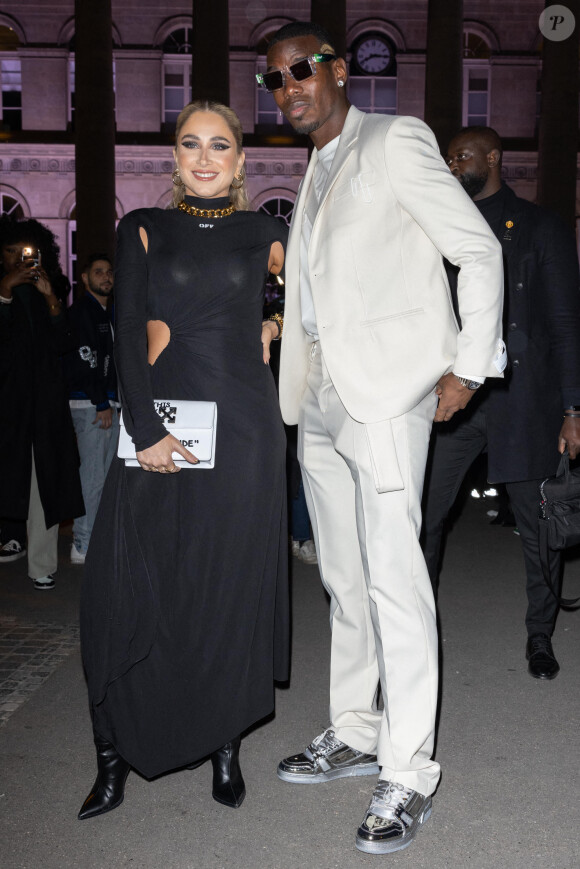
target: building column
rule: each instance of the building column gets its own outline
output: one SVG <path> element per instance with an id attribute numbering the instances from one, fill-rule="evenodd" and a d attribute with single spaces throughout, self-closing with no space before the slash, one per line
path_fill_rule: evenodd
<path id="1" fill-rule="evenodd" d="M 578 65 L 580 22 L 580 0 L 566 0 L 566 7 L 575 15 L 575 26 L 571 35 L 559 42 L 544 35 L 542 53 L 541 108 L 539 131 L 538 172 L 538 203 L 558 213 L 571 227 L 575 227 L 575 213 L 578 145 L 578 118 L 579 84 Z M 546 6 L 552 5 L 551 0 L 547 0 Z M 561 25 L 554 21 L 555 28 Z"/>
<path id="2" fill-rule="evenodd" d="M 81 267 L 86 257 L 94 251 L 106 253 L 112 258 L 115 240 L 115 95 L 113 89 L 113 32 L 111 14 L 111 0 L 75 0 L 75 164 L 76 186 L 77 261 Z"/>
<path id="3" fill-rule="evenodd" d="M 346 40 L 346 0 L 311 0 L 311 20 L 316 23 L 322 26 L 329 31 L 334 41 L 334 46 L 338 56 L 346 59 L 346 53 L 347 49 Z"/>
<path id="4" fill-rule="evenodd" d="M 428 9 L 425 98 L 425 121 L 433 129 L 441 150 L 445 153 L 448 143 L 462 126 L 462 104 L 463 82 L 462 54 L 463 16 L 463 0 L 429 0 Z"/>
<path id="5" fill-rule="evenodd" d="M 77 246 L 77 260 L 81 266 L 85 258 L 92 252 L 103 252 L 113 256 L 115 233 L 115 120 L 113 77 L 111 0 L 75 0 L 75 155 Z"/>
<path id="6" fill-rule="evenodd" d="M 230 100 L 229 83 L 229 53 L 230 49 L 228 0 L 192 0 L 193 31 L 192 44 L 192 99 L 209 99 L 228 105 Z"/>

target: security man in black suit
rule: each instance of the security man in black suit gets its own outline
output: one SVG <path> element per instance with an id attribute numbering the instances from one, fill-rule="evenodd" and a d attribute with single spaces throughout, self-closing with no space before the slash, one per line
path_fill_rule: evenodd
<path id="1" fill-rule="evenodd" d="M 560 670 L 551 643 L 558 607 L 543 579 L 539 554 L 538 533 L 539 483 L 556 472 L 560 454 L 567 447 L 572 458 L 580 453 L 580 303 L 578 261 L 574 235 L 558 217 L 517 196 L 501 180 L 502 144 L 497 132 L 488 127 L 465 127 L 449 144 L 447 164 L 493 229 L 503 248 L 505 280 L 504 324 L 509 364 L 503 381 L 494 380 L 482 386 L 476 379 L 468 385 L 477 392 L 465 411 L 448 422 L 434 425 L 431 457 L 425 486 L 423 524 L 423 548 L 432 583 L 436 586 L 444 524 L 465 475 L 477 455 L 488 448 L 488 481 L 506 485 L 523 545 L 527 582 L 528 609 L 526 614 L 528 671 L 537 679 L 553 679 Z M 554 575 L 558 575 L 561 567 L 558 553 L 552 553 Z"/>

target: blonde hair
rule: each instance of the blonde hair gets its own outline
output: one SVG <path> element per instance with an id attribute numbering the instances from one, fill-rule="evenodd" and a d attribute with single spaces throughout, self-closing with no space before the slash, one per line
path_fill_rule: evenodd
<path id="1" fill-rule="evenodd" d="M 231 108 L 221 103 L 211 100 L 195 100 L 184 106 L 177 119 L 175 136 L 176 146 L 182 128 L 192 115 L 198 112 L 211 112 L 220 116 L 227 124 L 235 140 L 238 156 L 242 153 L 243 130 L 239 118 Z M 243 179 L 240 187 L 230 186 L 229 195 L 231 204 L 235 206 L 236 210 L 243 211 L 250 210 L 251 207 L 247 191 L 245 166 L 240 173 Z M 173 194 L 173 206 L 177 207 L 184 198 L 185 194 L 185 187 L 181 179 L 177 178 L 178 184 L 174 183 Z"/>

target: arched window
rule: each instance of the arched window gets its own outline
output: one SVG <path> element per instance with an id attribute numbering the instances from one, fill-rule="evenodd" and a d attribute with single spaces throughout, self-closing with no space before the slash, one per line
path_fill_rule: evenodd
<path id="1" fill-rule="evenodd" d="M 67 303 L 69 306 L 77 297 L 77 288 L 80 277 L 77 273 L 77 239 L 76 204 L 73 205 L 68 214 L 67 235 L 67 253 L 66 270 L 61 259 L 63 269 L 66 273 L 71 285 L 71 291 Z M 118 199 L 115 217 L 115 225 L 117 225 L 119 219 L 118 212 Z"/>
<path id="2" fill-rule="evenodd" d="M 268 199 L 259 206 L 257 210 L 282 220 L 289 226 L 292 217 L 294 206 L 294 201 L 282 195 Z"/>
<path id="3" fill-rule="evenodd" d="M 22 205 L 19 201 L 12 193 L 8 193 L 0 189 L 0 212 L 2 215 L 6 215 L 18 220 L 24 219 L 26 216 Z"/>
<path id="4" fill-rule="evenodd" d="M 15 30 L 7 25 L 0 25 L 0 87 L 1 91 L 0 114 L 0 127 L 6 131 L 22 130 L 22 84 L 21 61 L 17 53 L 20 44 L 20 40 Z"/>
<path id="5" fill-rule="evenodd" d="M 489 60 L 491 53 L 491 47 L 485 37 L 481 33 L 465 28 L 463 36 L 463 126 L 489 125 L 490 94 L 490 67 Z"/>
<path id="6" fill-rule="evenodd" d="M 176 119 L 184 106 L 191 101 L 191 77 L 192 73 L 191 58 L 192 27 L 182 27 L 170 32 L 166 37 L 162 45 L 164 55 L 163 62 L 163 95 L 162 120 L 165 130 L 172 131 L 175 127 Z"/>
<path id="7" fill-rule="evenodd" d="M 358 108 L 366 112 L 388 114 L 395 114 L 397 109 L 396 47 L 393 42 L 385 33 L 378 31 L 361 33 L 352 43 L 348 91 L 350 101 Z"/>

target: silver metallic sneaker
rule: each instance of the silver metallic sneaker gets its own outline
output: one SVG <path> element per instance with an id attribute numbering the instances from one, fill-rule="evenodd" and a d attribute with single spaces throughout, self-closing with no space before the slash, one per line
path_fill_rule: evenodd
<path id="1" fill-rule="evenodd" d="M 321 734 L 306 748 L 305 752 L 286 758 L 280 762 L 277 772 L 279 778 L 287 782 L 308 784 L 328 781 L 343 777 L 367 775 L 377 775 L 379 771 L 376 756 L 362 753 L 354 749 L 337 739 L 333 729 L 329 728 Z"/>
<path id="2" fill-rule="evenodd" d="M 361 826 L 357 829 L 356 846 L 361 851 L 374 854 L 388 853 L 404 849 L 411 844 L 419 828 L 430 816 L 432 808 L 432 799 L 399 784 L 384 780 L 379 780 Z"/>

